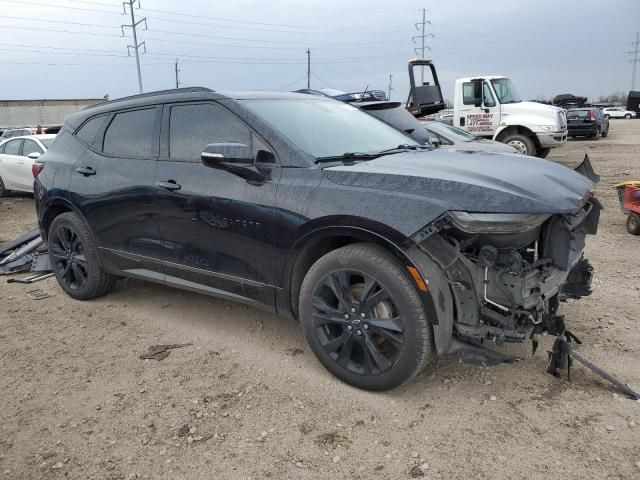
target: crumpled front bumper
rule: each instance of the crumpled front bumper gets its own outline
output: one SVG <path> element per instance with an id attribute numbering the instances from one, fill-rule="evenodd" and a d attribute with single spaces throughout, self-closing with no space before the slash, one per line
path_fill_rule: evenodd
<path id="1" fill-rule="evenodd" d="M 543 133 L 535 133 L 541 148 L 554 148 L 559 147 L 565 144 L 567 140 L 567 129 L 559 133 L 551 133 L 547 132 Z"/>

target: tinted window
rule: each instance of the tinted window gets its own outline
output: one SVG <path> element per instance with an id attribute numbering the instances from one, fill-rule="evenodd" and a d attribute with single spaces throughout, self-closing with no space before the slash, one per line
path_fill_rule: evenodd
<path id="1" fill-rule="evenodd" d="M 38 153 L 43 153 L 42 149 L 35 141 L 31 140 L 25 140 L 24 142 L 22 155 L 27 156 L 31 153 L 37 152 Z"/>
<path id="2" fill-rule="evenodd" d="M 194 105 L 171 106 L 169 136 L 169 157 L 177 160 L 200 161 L 201 154 L 207 144 L 213 143 L 236 142 L 251 146 L 251 134 L 249 129 L 233 114 L 221 106 L 210 104 L 198 104 Z"/>
<path id="3" fill-rule="evenodd" d="M 4 154 L 11 155 L 19 155 L 20 145 L 22 141 L 21 139 L 16 139 L 18 140 L 12 140 L 6 143 L 5 150 Z"/>
<path id="4" fill-rule="evenodd" d="M 419 121 L 404 108 L 401 106 L 390 108 L 385 107 L 385 103 L 378 106 L 374 104 L 363 108 L 364 111 L 392 126 L 406 132 L 413 138 L 422 144 L 429 144 L 429 135 Z"/>
<path id="5" fill-rule="evenodd" d="M 338 156 L 351 152 L 375 153 L 385 149 L 394 148 L 401 144 L 417 144 L 409 136 L 365 113 L 351 105 L 310 95 L 309 98 L 292 100 L 241 100 L 244 106 L 259 116 L 286 137 L 299 148 L 316 158 Z"/>
<path id="6" fill-rule="evenodd" d="M 567 112 L 567 118 L 570 119 L 584 119 L 588 117 L 589 117 L 589 111 L 587 110 L 572 110 Z"/>
<path id="7" fill-rule="evenodd" d="M 103 123 L 106 117 L 105 115 L 101 116 L 95 117 L 89 120 L 76 132 L 76 136 L 86 143 L 90 144 L 94 141 L 95 137 Z"/>
<path id="8" fill-rule="evenodd" d="M 106 131 L 103 146 L 103 151 L 106 155 L 129 158 L 146 158 L 153 157 L 156 150 L 154 147 L 154 125 L 156 113 L 156 108 L 132 111 L 116 114 Z"/>

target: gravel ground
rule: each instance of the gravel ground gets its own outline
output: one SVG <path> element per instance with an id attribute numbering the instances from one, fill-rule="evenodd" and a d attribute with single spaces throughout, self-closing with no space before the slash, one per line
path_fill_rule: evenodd
<path id="1" fill-rule="evenodd" d="M 552 339 L 544 338 L 538 354 L 532 358 L 527 344 L 509 350 L 527 358 L 522 363 L 487 368 L 444 361 L 422 373 L 413 383 L 387 393 L 365 393 L 338 382 L 313 358 L 296 323 L 229 302 L 136 281 L 121 281 L 109 296 L 83 303 L 67 297 L 52 278 L 31 286 L 10 284 L 0 280 L 0 478 L 180 479 L 185 478 L 320 478 L 551 479 L 640 479 L 640 404 L 617 395 L 587 369 L 577 366 L 569 383 L 546 374 L 546 353 Z M 590 238 L 586 252 L 597 270 L 593 296 L 561 306 L 570 327 L 584 342 L 578 351 L 640 390 L 640 238 L 628 235 L 611 184 L 640 177 L 640 121 L 611 121 L 611 135 L 598 141 L 575 140 L 550 155 L 553 160 L 575 165 L 587 151 L 602 179 L 597 193 L 605 205 L 598 236 Z M 15 196 L 0 200 L 0 240 L 8 240 L 35 226 L 34 204 L 30 196 Z M 139 359 L 152 344 L 183 344 L 162 361 Z M 36 287 L 52 295 L 46 300 L 31 300 L 25 294 Z"/>

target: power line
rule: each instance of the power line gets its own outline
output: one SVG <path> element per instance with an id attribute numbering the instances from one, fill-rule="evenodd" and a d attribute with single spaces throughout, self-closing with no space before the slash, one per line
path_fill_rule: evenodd
<path id="1" fill-rule="evenodd" d="M 141 72 L 140 60 L 139 56 L 140 48 L 143 47 L 146 54 L 146 41 L 138 42 L 137 35 L 137 28 L 140 24 L 144 23 L 147 28 L 146 18 L 142 18 L 136 22 L 134 9 L 134 5 L 136 1 L 138 2 L 138 7 L 140 7 L 140 0 L 126 0 L 128 1 L 123 2 L 124 13 L 126 16 L 126 7 L 128 4 L 131 18 L 131 24 L 122 25 L 122 33 L 124 37 L 124 28 L 131 28 L 133 36 L 133 45 L 127 45 L 127 53 L 129 54 L 131 49 L 133 49 L 135 53 L 139 92 L 143 93 L 142 77 Z"/>
<path id="2" fill-rule="evenodd" d="M 435 38 L 433 34 L 424 32 L 427 24 L 431 25 L 430 21 L 426 20 L 426 9 L 422 9 L 422 21 L 414 24 L 417 31 L 421 31 L 421 35 L 413 36 L 412 40 L 415 44 L 418 37 L 421 41 L 421 45 L 420 49 L 414 47 L 414 50 L 417 54 L 419 49 L 421 53 L 421 58 L 425 59 L 425 48 L 430 50 L 430 47 L 425 45 L 425 38 L 430 37 Z M 424 82 L 424 66 L 421 66 L 421 86 Z"/>
<path id="3" fill-rule="evenodd" d="M 635 46 L 635 50 L 632 52 L 627 52 L 633 55 L 633 58 L 629 61 L 633 64 L 632 71 L 631 91 L 635 90 L 636 73 L 636 69 L 638 62 L 640 62 L 639 52 L 640 42 L 640 32 L 636 32 L 636 41 L 631 44 Z"/>

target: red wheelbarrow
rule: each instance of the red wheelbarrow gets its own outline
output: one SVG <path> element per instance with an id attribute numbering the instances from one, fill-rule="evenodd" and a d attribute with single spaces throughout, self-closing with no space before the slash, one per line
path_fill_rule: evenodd
<path id="1" fill-rule="evenodd" d="M 640 235 L 640 181 L 628 181 L 613 185 L 617 190 L 620 203 L 623 212 L 627 214 L 627 220 L 626 225 L 628 232 L 634 235 Z"/>

